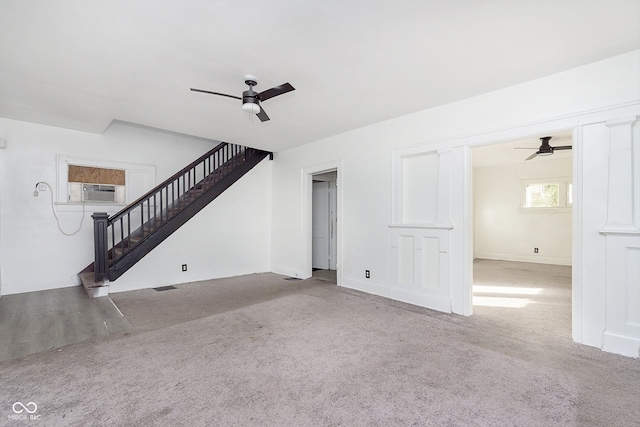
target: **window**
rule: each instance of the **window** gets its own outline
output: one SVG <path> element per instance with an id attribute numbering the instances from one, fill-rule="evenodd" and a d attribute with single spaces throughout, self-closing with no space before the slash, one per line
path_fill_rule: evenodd
<path id="1" fill-rule="evenodd" d="M 112 169 L 106 168 L 81 166 L 68 164 L 68 201 L 72 203 L 87 202 L 107 202 L 119 204 L 125 204 L 126 171 L 122 169 Z"/>
<path id="2" fill-rule="evenodd" d="M 526 180 L 522 181 L 523 191 L 522 209 L 529 211 L 568 210 L 572 205 L 572 184 L 569 177 L 556 178 L 540 180 Z"/>
<path id="3" fill-rule="evenodd" d="M 526 191 L 525 207 L 529 208 L 550 207 L 559 207 L 559 189 L 560 185 L 557 183 L 551 183 L 549 184 L 530 184 L 526 185 L 525 193 Z"/>
<path id="4" fill-rule="evenodd" d="M 112 160 L 83 158 L 72 156 L 56 155 L 57 170 L 55 198 L 55 202 L 60 209 L 71 211 L 82 209 L 80 201 L 100 205 L 102 210 L 106 204 L 110 204 L 112 211 L 117 210 L 116 206 L 129 203 L 155 186 L 156 169 L 154 165 L 148 165 Z M 88 184 L 95 191 L 95 185 L 107 187 L 105 188 L 97 188 L 93 195 L 87 198 L 84 189 Z M 109 195 L 113 196 L 106 201 L 103 196 Z M 101 195 L 100 190 L 105 190 Z"/>

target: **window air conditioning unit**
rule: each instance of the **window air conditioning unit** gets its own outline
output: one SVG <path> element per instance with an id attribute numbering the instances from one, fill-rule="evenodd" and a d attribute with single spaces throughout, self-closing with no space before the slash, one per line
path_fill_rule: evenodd
<path id="1" fill-rule="evenodd" d="M 116 185 L 92 184 L 82 184 L 82 202 L 116 202 Z"/>

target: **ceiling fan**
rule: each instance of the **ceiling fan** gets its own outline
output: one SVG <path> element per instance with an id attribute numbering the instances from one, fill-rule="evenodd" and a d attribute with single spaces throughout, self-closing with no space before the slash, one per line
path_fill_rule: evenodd
<path id="1" fill-rule="evenodd" d="M 242 101 L 242 110 L 251 114 L 256 114 L 259 119 L 263 122 L 270 120 L 269 116 L 266 113 L 260 106 L 260 101 L 265 101 L 279 95 L 295 90 L 295 88 L 289 83 L 285 83 L 266 90 L 259 93 L 254 91 L 253 87 L 257 85 L 257 80 L 254 76 L 248 75 L 245 78 L 245 84 L 249 85 L 249 89 L 243 92 L 241 97 L 199 89 L 191 88 L 191 91 L 223 96 L 238 99 Z"/>
<path id="2" fill-rule="evenodd" d="M 552 155 L 555 150 L 565 150 L 572 149 L 572 146 L 568 145 L 569 146 L 558 146 L 554 147 L 550 146 L 549 142 L 553 137 L 548 136 L 540 138 L 541 142 L 541 145 L 534 154 L 525 159 L 525 161 L 531 160 L 537 156 L 543 156 Z M 517 147 L 517 149 L 536 149 L 534 148 L 529 148 Z"/>

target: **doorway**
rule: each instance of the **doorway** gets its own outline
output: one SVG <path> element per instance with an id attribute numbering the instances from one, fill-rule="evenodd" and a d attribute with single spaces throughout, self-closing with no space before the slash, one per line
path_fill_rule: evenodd
<path id="1" fill-rule="evenodd" d="M 549 156 L 531 156 L 542 145 L 538 137 L 473 148 L 473 202 L 474 208 L 473 259 L 473 307 L 474 313 L 498 322 L 530 329 L 535 328 L 544 333 L 571 338 L 572 320 L 572 269 L 573 229 L 572 194 L 573 158 L 571 149 L 558 150 Z M 551 139 L 550 146 L 572 146 L 572 132 L 557 132 Z"/>
<path id="2" fill-rule="evenodd" d="M 337 172 L 336 170 L 312 175 L 312 205 L 311 209 L 312 215 L 311 237 L 312 249 L 312 276 L 321 279 L 336 282 L 337 277 Z"/>

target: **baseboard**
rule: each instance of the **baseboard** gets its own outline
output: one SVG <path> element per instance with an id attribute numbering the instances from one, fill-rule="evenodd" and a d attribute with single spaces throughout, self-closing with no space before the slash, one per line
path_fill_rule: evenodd
<path id="1" fill-rule="evenodd" d="M 276 274 L 280 274 L 285 276 L 298 278 L 303 279 L 305 278 L 302 273 L 301 270 L 283 266 L 276 265 L 272 265 L 271 268 L 271 272 L 275 273 Z"/>
<path id="2" fill-rule="evenodd" d="M 430 295 L 414 292 L 408 290 L 395 288 L 351 278 L 343 277 L 341 286 L 352 289 L 415 305 L 447 313 L 452 313 L 452 304 L 450 299 L 445 298 L 438 296 Z"/>
<path id="3" fill-rule="evenodd" d="M 154 288 L 164 286 L 198 282 L 212 280 L 269 272 L 267 267 L 260 265 L 250 267 L 234 268 L 212 272 L 203 272 L 203 274 L 187 276 L 183 278 L 179 276 L 165 277 L 157 277 L 148 275 L 142 280 L 138 275 L 131 278 L 127 277 L 128 272 L 116 281 L 110 282 L 110 293 L 117 293 L 137 290 Z"/>
<path id="4" fill-rule="evenodd" d="M 640 357 L 640 338 L 625 336 L 613 332 L 605 331 L 603 334 L 603 341 L 602 350 L 613 353 L 619 354 L 630 357 L 636 358 Z"/>
<path id="5" fill-rule="evenodd" d="M 66 283 L 62 285 L 58 283 L 52 283 L 48 282 L 44 283 L 32 283 L 27 286 L 23 285 L 16 285 L 8 283 L 2 283 L 2 295 L 9 295 L 26 293 L 50 290 L 66 288 L 71 287 L 77 286 L 75 278 Z"/>
<path id="6" fill-rule="evenodd" d="M 569 266 L 573 265 L 571 259 L 552 257 L 548 257 L 536 255 L 521 255 L 487 252 L 474 252 L 474 258 L 508 261 L 522 262 L 546 264 Z"/>
<path id="7" fill-rule="evenodd" d="M 444 298 L 439 296 L 423 294 L 400 289 L 391 289 L 391 294 L 390 298 L 415 305 L 446 313 L 452 313 L 452 303 L 450 299 Z"/>
<path id="8" fill-rule="evenodd" d="M 390 298 L 390 289 L 389 287 L 370 282 L 367 282 L 360 280 L 343 276 L 340 286 L 347 288 L 356 290 L 388 298 Z"/>

